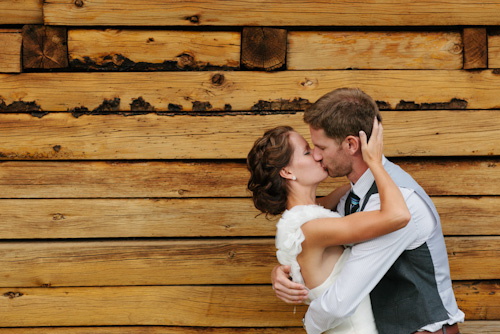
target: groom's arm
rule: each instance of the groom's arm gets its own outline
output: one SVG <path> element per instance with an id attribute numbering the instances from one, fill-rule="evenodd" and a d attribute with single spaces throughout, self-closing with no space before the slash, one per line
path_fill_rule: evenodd
<path id="1" fill-rule="evenodd" d="M 347 184 L 337 188 L 329 194 L 325 196 L 321 197 L 318 197 L 316 200 L 317 203 L 325 208 L 329 209 L 334 211 L 342 197 L 343 197 L 347 194 L 351 187 L 351 184 Z"/>
<path id="2" fill-rule="evenodd" d="M 335 283 L 328 288 L 320 297 L 311 302 L 304 319 L 304 324 L 308 334 L 315 333 L 320 333 L 337 326 L 347 317 L 353 314 L 360 303 L 371 291 L 377 284 L 404 250 L 417 239 L 417 231 L 411 205 L 408 206 L 413 217 L 406 227 L 391 233 L 366 242 L 360 243 L 352 247 L 351 253 Z M 370 203 L 371 209 L 376 209 L 372 205 L 376 203 Z"/>

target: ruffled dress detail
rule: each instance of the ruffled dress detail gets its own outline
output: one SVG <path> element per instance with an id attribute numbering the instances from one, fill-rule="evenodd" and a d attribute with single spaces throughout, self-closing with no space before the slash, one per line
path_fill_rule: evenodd
<path id="1" fill-rule="evenodd" d="M 302 242 L 306 239 L 301 229 L 302 225 L 311 220 L 322 218 L 338 218 L 342 217 L 338 213 L 328 210 L 321 206 L 315 205 L 307 205 L 303 206 L 296 206 L 289 210 L 285 211 L 277 224 L 276 244 L 278 261 L 283 265 L 289 265 L 291 268 L 291 275 L 294 282 L 305 284 L 300 271 L 300 267 L 297 261 L 297 257 L 302 251 Z M 377 331 L 371 307 L 370 297 L 366 296 L 362 301 L 352 316 L 345 319 L 341 324 L 334 328 L 328 330 L 323 334 L 377 334 Z M 324 282 L 315 288 L 309 290 L 309 302 L 317 298 L 332 285 L 340 274 L 345 261 L 349 258 L 351 248 L 346 248 L 341 256 L 338 260 L 329 276 Z"/>
<path id="2" fill-rule="evenodd" d="M 341 216 L 337 213 L 318 205 L 300 205 L 285 211 L 282 215 L 276 226 L 277 230 L 275 241 L 277 250 L 276 254 L 279 262 L 283 265 L 289 265 L 291 268 L 291 276 L 293 281 L 304 285 L 304 283 L 297 260 L 297 256 L 301 253 L 302 249 L 301 243 L 306 239 L 301 229 L 302 225 L 311 220 L 322 218 L 340 218 Z"/>

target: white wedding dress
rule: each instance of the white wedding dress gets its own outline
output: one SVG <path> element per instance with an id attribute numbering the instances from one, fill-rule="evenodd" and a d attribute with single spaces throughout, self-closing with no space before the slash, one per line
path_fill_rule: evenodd
<path id="1" fill-rule="evenodd" d="M 341 217 L 338 213 L 328 210 L 321 206 L 315 205 L 301 205 L 285 211 L 277 224 L 276 244 L 278 261 L 283 265 L 289 265 L 291 268 L 291 276 L 293 281 L 299 283 L 304 284 L 299 265 L 297 261 L 297 256 L 302 250 L 301 244 L 306 239 L 300 227 L 305 223 L 313 219 L 330 217 L 339 218 Z M 377 334 L 377 333 L 369 296 L 366 296 L 362 301 L 353 315 L 345 320 L 338 326 L 325 332 L 329 334 Z M 346 248 L 334 267 L 329 277 L 319 286 L 310 290 L 308 294 L 309 302 L 319 297 L 336 279 L 340 273 L 344 263 L 349 256 L 350 252 L 350 248 Z"/>

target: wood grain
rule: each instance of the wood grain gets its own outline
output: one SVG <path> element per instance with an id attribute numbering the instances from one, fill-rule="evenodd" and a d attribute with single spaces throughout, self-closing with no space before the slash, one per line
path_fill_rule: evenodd
<path id="1" fill-rule="evenodd" d="M 299 326 L 305 310 L 304 306 L 298 306 L 294 316 L 294 306 L 286 304 L 276 298 L 270 285 L 246 286 L 167 286 L 71 288 L 0 288 L 0 312 L 4 315 L 0 320 L 0 327 L 39 326 L 108 326 L 133 325 L 192 326 L 223 327 L 264 327 Z M 484 307 L 488 307 L 487 299 Z"/>
<path id="2" fill-rule="evenodd" d="M 0 334 L 101 334 L 196 334 L 207 333 L 207 328 L 185 327 L 142 326 L 129 326 L 127 327 L 68 327 L 60 328 L 54 327 L 26 328 L 0 328 Z M 210 334 L 229 334 L 233 333 L 240 334 L 303 334 L 305 330 L 301 327 L 261 328 L 243 328 L 231 327 L 229 328 L 210 328 Z M 460 330 L 462 334 L 500 334 L 500 322 L 492 320 L 488 321 L 467 320 L 466 322 L 459 325 Z"/>
<path id="3" fill-rule="evenodd" d="M 130 104 L 140 97 L 159 111 L 167 112 L 200 110 L 196 105 L 209 103 L 210 107 L 204 108 L 205 112 L 226 111 L 291 111 L 304 109 L 302 99 L 312 103 L 325 94 L 338 87 L 359 87 L 388 109 L 406 110 L 411 109 L 491 109 L 500 108 L 497 93 L 500 88 L 500 76 L 493 70 L 476 71 L 472 72 L 451 70 L 367 70 L 363 71 L 279 71 L 273 72 L 239 71 L 216 72 L 212 71 L 113 73 L 24 73 L 16 76 L 0 74 L 0 90 L 6 105 L 16 101 L 34 102 L 42 111 L 72 111 L 85 108 L 89 111 L 106 111 L 106 105 L 118 98 L 117 111 L 131 111 Z"/>
<path id="4" fill-rule="evenodd" d="M 240 32 L 180 31 L 116 29 L 99 30 L 95 29 L 68 29 L 68 44 L 69 60 L 73 67 L 79 67 L 89 69 L 118 69 L 123 70 L 156 68 L 154 64 L 160 69 L 201 69 L 211 66 L 238 68 L 240 60 Z M 169 67 L 167 66 L 169 62 L 174 63 Z"/>
<path id="5" fill-rule="evenodd" d="M 277 218 L 268 220 L 255 209 L 250 198 L 231 198 L 137 199 L 80 199 L 8 199 L 0 200 L 0 235 L 6 239 L 35 239 L 114 238 L 185 237 L 271 237 L 275 235 Z M 500 197 L 432 197 L 440 215 L 444 234 L 456 236 L 477 235 L 499 235 L 498 207 L 500 207 Z"/>
<path id="6" fill-rule="evenodd" d="M 486 28 L 483 27 L 479 28 L 464 28 L 463 32 L 464 52 L 464 69 L 483 69 L 488 67 L 488 49 L 487 32 Z"/>
<path id="7" fill-rule="evenodd" d="M 0 114 L 0 159 L 9 160 L 134 159 L 245 159 L 255 140 L 263 135 L 266 130 L 279 125 L 290 125 L 309 140 L 309 128 L 303 121 L 303 113 L 280 115 L 237 115 L 220 117 L 166 116 L 150 114 L 125 117 L 121 115 L 85 115 L 77 118 L 67 113 L 53 113 L 40 118 L 25 114 Z M 382 112 L 384 123 L 384 153 L 389 157 L 414 156 L 477 156 L 498 155 L 500 151 L 500 110 L 479 111 L 460 111 L 436 110 L 429 111 Z"/>
<path id="8" fill-rule="evenodd" d="M 0 73 L 21 73 L 21 58 L 22 36 L 20 30 L 4 29 L 0 29 L 0 45 L 3 45 L 0 49 Z"/>
<path id="9" fill-rule="evenodd" d="M 246 240 L 233 239 L 223 240 L 140 240 L 49 242 L 16 242 L 0 244 L 0 253 L 4 266 L 0 266 L 1 287 L 43 287 L 96 286 L 132 286 L 139 285 L 150 286 L 157 285 L 270 284 L 270 272 L 277 263 L 275 252 L 274 238 L 259 238 Z M 446 237 L 452 280 L 493 280 L 500 276 L 500 269 L 496 264 L 500 255 L 500 237 Z"/>
<path id="10" fill-rule="evenodd" d="M 23 28 L 23 69 L 58 69 L 68 67 L 67 32 L 66 27 L 54 27 L 38 25 L 25 25 Z"/>
<path id="11" fill-rule="evenodd" d="M 100 162 L 96 161 L 80 162 L 5 161 L 0 163 L 0 198 L 130 198 L 153 197 L 189 198 L 204 197 L 250 197 L 246 186 L 249 174 L 244 163 L 233 162 L 182 162 L 178 161 L 118 162 Z M 399 165 L 411 175 L 431 196 L 442 195 L 472 196 L 477 195 L 499 195 L 498 181 L 500 177 L 500 167 L 497 159 L 454 160 L 419 160 L 399 161 Z M 339 186 L 348 183 L 346 178 L 329 178 L 318 187 L 318 195 L 323 196 Z"/>
<path id="12" fill-rule="evenodd" d="M 461 69 L 463 65 L 462 38 L 460 32 L 439 32 L 369 31 L 289 31 L 288 39 L 287 70 L 348 69 Z"/>
<path id="13" fill-rule="evenodd" d="M 488 67 L 491 68 L 500 68 L 500 31 L 498 30 L 490 30 L 492 31 L 488 31 L 487 39 L 488 53 L 487 57 L 488 59 Z"/>
<path id="14" fill-rule="evenodd" d="M 254 0 L 250 1 L 232 1 L 230 7 L 225 0 L 212 1 L 206 0 L 191 0 L 180 3 L 155 0 L 143 1 L 139 4 L 130 0 L 112 1 L 108 0 L 90 1 L 82 0 L 79 7 L 71 0 L 47 0 L 44 4 L 44 24 L 69 25 L 191 26 L 308 26 L 312 24 L 318 26 L 403 26 L 466 25 L 499 25 L 499 17 L 489 14 L 498 12 L 500 5 L 499 1 L 486 1 L 474 2 L 459 0 L 448 2 L 429 0 L 415 2 L 407 0 L 394 2 L 390 0 L 354 2 L 346 0 L 332 2 L 302 1 L 295 0 L 286 2 Z"/>
<path id="15" fill-rule="evenodd" d="M 0 24 L 22 25 L 25 24 L 43 24 L 42 6 L 43 0 L 13 0 L 9 1 L 0 1 Z"/>
<path id="16" fill-rule="evenodd" d="M 292 306 L 285 304 L 276 298 L 270 286 L 175 286 L 129 287 L 73 288 L 0 288 L 0 312 L 5 316 L 0 319 L 0 327 L 63 326 L 104 326 L 149 325 L 235 327 L 265 327 L 300 326 L 305 307 L 298 307 L 295 315 Z M 453 285 L 460 308 L 468 315 L 470 320 L 496 320 L 500 315 L 498 294 L 491 293 L 499 289 L 495 282 L 458 282 Z"/>

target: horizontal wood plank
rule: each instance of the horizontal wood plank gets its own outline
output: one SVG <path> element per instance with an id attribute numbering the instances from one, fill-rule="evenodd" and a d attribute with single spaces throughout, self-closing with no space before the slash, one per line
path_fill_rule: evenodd
<path id="1" fill-rule="evenodd" d="M 498 208 L 500 208 L 500 198 L 494 197 L 433 197 L 432 199 L 440 215 L 443 232 L 446 235 L 500 235 L 498 213 Z"/>
<path id="2" fill-rule="evenodd" d="M 268 220 L 255 209 L 250 198 L 188 198 L 184 199 L 16 199 L 0 200 L 0 235 L 5 239 L 121 238 L 144 237 L 226 237 L 251 236 L 255 237 L 274 236 L 277 218 Z M 432 197 L 440 215 L 444 235 L 499 235 L 498 224 L 498 209 L 500 205 L 500 197 Z"/>
<path id="3" fill-rule="evenodd" d="M 452 280 L 475 280 L 500 279 L 500 270 L 499 266 L 495 264 L 500 256 L 500 239 L 497 237 L 447 237 L 445 240 L 447 248 L 450 265 L 451 276 Z M 493 268 L 488 267 L 493 266 Z"/>
<path id="4" fill-rule="evenodd" d="M 270 274 L 273 267 L 277 263 L 273 238 L 250 240 L 178 240 L 156 241 L 152 240 L 132 241 L 59 242 L 17 243 L 0 243 L 1 264 L 0 273 L 2 287 L 79 286 L 160 285 L 237 284 L 259 284 L 270 283 Z"/>
<path id="5" fill-rule="evenodd" d="M 497 93 L 500 89 L 500 75 L 492 70 L 475 71 L 471 72 L 454 70 L 367 70 L 363 71 L 280 71 L 274 72 L 238 71 L 142 72 L 114 73 L 25 73 L 18 75 L 0 75 L 0 89 L 4 102 L 8 105 L 16 101 L 33 102 L 40 111 L 98 111 L 102 112 L 129 111 L 134 101 L 141 98 L 152 106 L 156 111 L 175 112 L 182 111 L 203 110 L 207 113 L 218 111 L 278 111 L 303 110 L 306 102 L 313 102 L 333 89 L 341 87 L 359 87 L 383 105 L 385 109 L 491 109 L 500 108 Z"/>
<path id="6" fill-rule="evenodd" d="M 10 1 L 0 1 L 0 25 L 7 24 L 17 25 L 28 24 L 43 24 L 42 6 L 43 0 L 12 0 Z"/>
<path id="7" fill-rule="evenodd" d="M 25 288 L 21 289 L 9 288 L 0 289 L 0 311 L 3 316 L 0 320 L 0 327 L 45 326 L 103 326 L 136 325 L 199 326 L 216 327 L 225 326 L 244 327 L 269 327 L 299 325 L 305 310 L 304 306 L 298 306 L 294 315 L 294 307 L 277 300 L 270 285 L 263 286 L 172 286 L 126 287 L 72 288 Z"/>
<path id="8" fill-rule="evenodd" d="M 398 26 L 469 25 L 500 25 L 500 19 L 491 13 L 499 12 L 500 1 L 486 1 L 472 2 L 464 0 L 457 0 L 450 2 L 431 0 L 415 2 L 407 0 L 394 2 L 390 0 L 355 2 L 346 0 L 331 2 L 303 1 L 263 1 L 259 0 L 247 1 L 232 1 L 230 7 L 225 0 L 191 0 L 180 3 L 155 0 L 142 1 L 140 5 L 130 0 L 113 1 L 107 0 L 82 1 L 79 6 L 69 0 L 47 0 L 44 5 L 44 24 L 71 25 L 128 25 L 149 26 L 153 25 L 192 26 L 206 25 L 217 26 L 300 26 L 313 24 L 319 26 L 385 26 L 389 25 Z"/>
<path id="9" fill-rule="evenodd" d="M 0 159 L 28 159 L 32 160 L 55 159 L 67 160 L 80 159 L 245 159 L 255 140 L 263 135 L 266 130 L 279 125 L 290 125 L 309 140 L 309 128 L 303 121 L 303 113 L 280 115 L 239 115 L 219 117 L 165 116 L 150 114 L 125 117 L 121 115 L 87 115 L 76 118 L 67 113 L 53 113 L 40 118 L 21 114 L 0 114 Z M 384 123 L 384 142 L 385 154 L 390 157 L 405 156 L 483 156 L 500 154 L 500 111 L 465 111 L 437 110 L 429 111 L 382 112 Z"/>
<path id="10" fill-rule="evenodd" d="M 275 252 L 274 237 L 264 239 L 240 240 L 164 240 L 68 242 L 21 242 L 0 244 L 0 253 L 3 265 L 0 267 L 1 287 L 22 287 L 99 286 L 166 285 L 235 284 L 269 284 L 271 270 L 277 262 Z M 447 237 L 446 241 L 453 280 L 479 280 L 496 279 L 500 277 L 500 268 L 496 265 L 500 254 L 500 237 Z"/>
<path id="11" fill-rule="evenodd" d="M 368 32 L 350 31 L 289 31 L 288 36 L 288 43 L 287 66 L 289 70 L 344 69 L 461 69 L 463 65 L 463 53 L 462 38 L 460 32 L 387 32 L 372 31 Z"/>
<path id="12" fill-rule="evenodd" d="M 0 29 L 0 45 L 3 45 L 0 49 L 0 73 L 21 73 L 21 54 L 22 38 L 21 31 L 15 31 L 4 29 Z"/>
<path id="13" fill-rule="evenodd" d="M 214 197 L 249 197 L 250 194 L 246 187 L 249 175 L 245 163 L 233 162 L 183 162 L 179 161 L 117 162 L 90 161 L 86 162 L 46 161 L 0 161 L 0 198 L 112 198 L 171 197 L 175 198 Z M 499 195 L 500 166 L 497 159 L 460 160 L 413 160 L 399 161 L 399 165 L 414 177 L 431 196 L 440 195 Z M 338 186 L 346 184 L 347 178 L 329 178 L 318 187 L 318 195 L 325 195 Z"/>
<path id="14" fill-rule="evenodd" d="M 117 68 L 125 70 L 130 69 L 141 69 L 156 68 L 152 64 L 156 64 L 161 69 L 160 64 L 171 62 L 171 67 L 197 69 L 212 66 L 238 68 L 240 62 L 241 34 L 236 32 L 184 31 L 142 30 L 98 30 L 68 29 L 68 45 L 69 59 L 72 66 L 78 66 L 89 69 L 96 69 Z M 164 64 L 165 69 L 169 69 L 168 64 Z M 141 62 L 146 64 L 136 64 Z"/>
<path id="15" fill-rule="evenodd" d="M 0 312 L 4 315 L 0 320 L 0 327 L 67 326 L 118 326 L 157 325 L 180 326 L 243 327 L 268 327 L 300 326 L 305 307 L 299 305 L 294 315 L 294 306 L 286 304 L 276 298 L 270 286 L 175 286 L 129 287 L 73 288 L 0 288 Z M 455 282 L 454 288 L 459 306 L 468 316 L 468 320 L 500 320 L 500 303 L 497 284 L 493 282 Z"/>
<path id="16" fill-rule="evenodd" d="M 15 328 L 0 328 L 0 334 L 91 334 L 208 334 L 206 333 L 215 334 L 304 334 L 304 327 L 265 327 L 255 328 L 233 327 L 224 327 L 220 328 L 212 327 L 208 329 L 205 327 L 185 327 L 163 326 L 128 326 L 126 327 L 39 327 L 35 328 L 31 327 Z M 480 325 L 492 327 L 496 322 L 492 321 L 485 321 Z M 477 333 L 481 334 L 486 332 L 463 332 L 463 334 L 468 334 Z M 496 334 L 496 332 L 487 332 L 492 333 Z"/>
<path id="17" fill-rule="evenodd" d="M 0 334 L 95 334 L 190 334 L 196 334 L 207 333 L 207 329 L 203 327 L 173 327 L 151 326 L 130 326 L 128 327 L 66 327 L 60 328 L 54 327 L 26 328 L 0 328 Z M 261 328 L 245 328 L 228 327 L 224 328 L 210 328 L 210 334 L 230 334 L 234 333 L 239 334 L 303 334 L 305 330 L 301 327 Z M 500 321 L 468 321 L 459 325 L 461 334 L 500 334 Z"/>
<path id="18" fill-rule="evenodd" d="M 275 221 L 269 221 L 255 209 L 251 199 L 247 198 L 204 198 L 200 199 L 95 199 L 0 200 L 0 235 L 5 239 L 13 239 L 92 238 L 168 237 L 275 236 Z"/>

